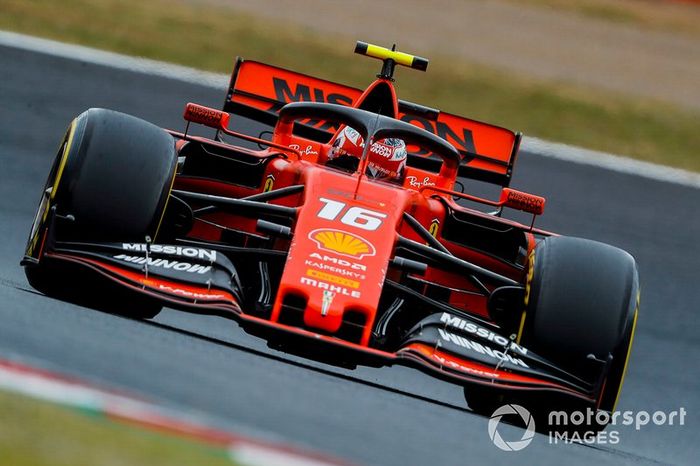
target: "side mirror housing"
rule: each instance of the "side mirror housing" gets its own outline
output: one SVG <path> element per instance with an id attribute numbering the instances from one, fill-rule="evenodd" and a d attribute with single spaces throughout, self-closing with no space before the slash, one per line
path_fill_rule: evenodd
<path id="1" fill-rule="evenodd" d="M 201 124 L 216 129 L 226 129 L 228 126 L 230 115 L 226 112 L 214 109 L 194 103 L 187 103 L 184 112 L 183 116 L 186 121 Z"/>
<path id="2" fill-rule="evenodd" d="M 543 197 L 508 188 L 503 188 L 500 199 L 499 204 L 503 206 L 530 213 L 534 215 L 540 215 L 544 212 L 545 202 L 545 198 Z"/>

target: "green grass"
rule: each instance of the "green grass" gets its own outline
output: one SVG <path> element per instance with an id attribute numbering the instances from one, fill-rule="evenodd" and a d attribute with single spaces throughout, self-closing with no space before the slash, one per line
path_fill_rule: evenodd
<path id="1" fill-rule="evenodd" d="M 354 38 L 347 36 L 321 37 L 299 28 L 262 21 L 227 8 L 205 7 L 176 1 L 102 0 L 0 0 L 0 28 L 136 55 L 174 62 L 207 70 L 230 72 L 235 54 L 252 58 L 356 86 L 365 86 L 379 69 L 379 62 L 352 54 Z M 397 72 L 399 94 L 403 98 L 521 131 L 528 135 L 634 157 L 644 160 L 700 171 L 700 158 L 697 153 L 700 143 L 700 112 L 682 109 L 649 100 L 628 98 L 598 90 L 577 87 L 566 83 L 541 81 L 464 63 L 457 63 L 439 55 L 429 55 L 431 63 L 428 75 L 403 68 Z"/>
<path id="2" fill-rule="evenodd" d="M 147 430 L 110 420 L 97 413 L 80 411 L 0 391 L 0 463 L 4 465 L 21 466 L 154 466 L 196 465 L 229 466 L 233 465 L 225 450 L 187 439 Z"/>
<path id="3" fill-rule="evenodd" d="M 541 8 L 571 13 L 611 22 L 630 25 L 652 31 L 664 31 L 684 34 L 697 37 L 700 33 L 700 9 L 698 5 L 687 4 L 682 2 L 637 0 L 507 0 L 521 7 L 529 5 Z"/>

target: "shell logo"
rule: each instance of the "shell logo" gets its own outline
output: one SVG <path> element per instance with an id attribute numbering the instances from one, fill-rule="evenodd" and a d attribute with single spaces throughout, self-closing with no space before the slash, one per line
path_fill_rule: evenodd
<path id="1" fill-rule="evenodd" d="M 318 229 L 313 231 L 309 234 L 309 238 L 315 242 L 320 249 L 359 259 L 367 256 L 371 256 L 375 255 L 376 251 L 373 245 L 366 240 L 356 235 L 338 230 L 326 229 Z"/>

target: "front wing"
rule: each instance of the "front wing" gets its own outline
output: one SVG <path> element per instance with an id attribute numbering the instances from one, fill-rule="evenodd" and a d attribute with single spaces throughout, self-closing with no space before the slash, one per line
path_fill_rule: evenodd
<path id="1" fill-rule="evenodd" d="M 364 346 L 311 330 L 287 325 L 246 312 L 241 303 L 240 284 L 235 268 L 227 257 L 216 250 L 186 245 L 154 245 L 134 243 L 116 243 L 104 244 L 55 242 L 44 251 L 41 259 L 57 264 L 77 265 L 109 280 L 114 284 L 161 301 L 165 305 L 199 313 L 218 315 L 234 319 L 247 331 L 272 341 L 280 339 L 293 344 L 285 347 L 294 353 L 294 345 L 307 347 L 311 344 L 317 354 L 334 357 L 341 361 L 351 361 L 351 365 L 362 364 L 378 367 L 399 364 L 416 368 L 444 380 L 461 385 L 477 384 L 499 390 L 530 392 L 554 392 L 590 403 L 596 403 L 600 388 L 575 377 L 497 333 L 498 327 L 457 311 L 431 313 L 411 330 L 398 349 L 393 351 Z"/>

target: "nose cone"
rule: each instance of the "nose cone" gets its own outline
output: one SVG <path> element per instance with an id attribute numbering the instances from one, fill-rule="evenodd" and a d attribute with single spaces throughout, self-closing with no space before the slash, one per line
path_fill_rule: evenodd
<path id="1" fill-rule="evenodd" d="M 303 311 L 303 326 L 338 335 L 342 339 L 344 324 L 362 328 L 360 344 L 368 344 L 389 261 L 393 253 L 397 228 L 404 200 L 396 187 L 363 180 L 358 190 L 358 178 L 320 168 L 311 168 L 307 174 L 304 205 L 295 224 L 293 237 L 272 316 L 273 321 L 289 321 L 281 313 L 288 311 L 282 304 L 287 294 L 305 297 L 306 304 Z"/>
<path id="2" fill-rule="evenodd" d="M 354 301 L 361 297 L 361 293 L 355 290 L 350 291 L 345 287 L 341 285 L 335 285 L 329 284 L 328 290 L 324 290 L 320 293 L 315 293 L 311 295 L 304 313 L 304 323 L 309 327 L 327 331 L 333 333 L 338 332 L 343 322 L 343 318 L 346 310 Z M 359 305 L 354 305 L 357 310 L 366 306 Z"/>

